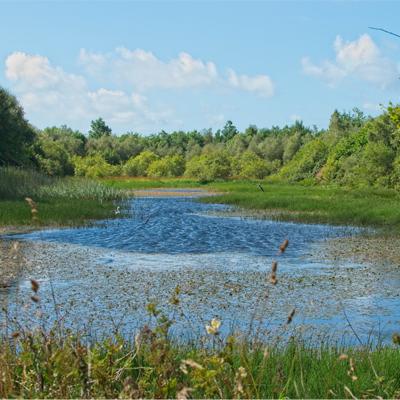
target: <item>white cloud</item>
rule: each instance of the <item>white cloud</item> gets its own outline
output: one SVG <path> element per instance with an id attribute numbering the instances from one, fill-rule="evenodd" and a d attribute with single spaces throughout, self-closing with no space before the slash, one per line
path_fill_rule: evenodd
<path id="1" fill-rule="evenodd" d="M 270 77 L 266 75 L 257 75 L 253 76 L 243 75 L 237 75 L 234 70 L 230 69 L 228 72 L 228 81 L 231 86 L 237 88 L 247 91 L 252 92 L 264 97 L 269 97 L 273 96 L 274 92 L 274 85 Z"/>
<path id="2" fill-rule="evenodd" d="M 326 81 L 329 85 L 333 86 L 342 80 L 347 77 L 360 79 L 377 85 L 382 88 L 388 87 L 398 79 L 399 70 L 394 62 L 382 55 L 380 50 L 368 34 L 364 34 L 354 41 L 345 41 L 338 35 L 334 41 L 335 61 L 326 60 L 319 64 L 315 64 L 307 57 L 302 58 L 302 65 L 304 73 L 320 78 Z"/>
<path id="3" fill-rule="evenodd" d="M 32 55 L 21 52 L 14 52 L 7 57 L 5 64 L 5 73 L 13 91 L 20 99 L 28 115 L 35 124 L 37 120 L 46 121 L 46 125 L 65 123 L 85 130 L 90 120 L 101 116 L 115 128 L 120 129 L 151 130 L 165 128 L 177 128 L 182 122 L 174 114 L 169 105 L 156 105 L 149 99 L 158 100 L 153 91 L 162 90 L 204 88 L 215 90 L 220 94 L 227 93 L 223 89 L 227 87 L 250 92 L 263 97 L 271 97 L 274 92 L 274 84 L 268 75 L 239 75 L 232 69 L 228 70 L 228 76 L 220 77 L 214 62 L 197 59 L 184 51 L 176 57 L 166 61 L 161 60 L 152 53 L 141 49 L 131 50 L 124 47 L 119 47 L 109 53 L 96 53 L 81 49 L 79 55 L 79 62 L 83 72 L 79 74 L 69 73 L 59 66 L 52 64 L 48 58 L 40 55 Z"/>
<path id="4" fill-rule="evenodd" d="M 171 114 L 171 110 L 152 111 L 148 105 L 146 97 L 133 92 L 129 93 L 123 91 L 100 88 L 94 91 L 89 89 L 86 79 L 82 76 L 66 73 L 62 68 L 53 66 L 46 57 L 16 52 L 8 56 L 6 60 L 6 76 L 14 85 L 14 90 L 19 97 L 27 113 L 33 113 L 41 115 L 51 123 L 65 123 L 79 126 L 86 125 L 91 119 L 101 116 L 111 123 L 118 125 L 131 124 L 133 128 L 139 128 L 159 122 L 164 122 Z"/>
<path id="5" fill-rule="evenodd" d="M 124 47 L 117 47 L 113 53 L 106 54 L 92 53 L 81 48 L 79 59 L 80 63 L 84 66 L 87 72 L 95 77 L 102 79 L 106 76 L 112 81 L 130 85 L 137 90 L 143 91 L 150 88 L 160 88 L 164 89 L 181 88 L 186 88 L 210 85 L 216 81 L 218 77 L 217 69 L 214 63 L 208 62 L 193 58 L 190 54 L 183 52 L 178 55 L 178 57 L 165 62 L 159 59 L 152 53 L 141 49 L 131 50 Z"/>

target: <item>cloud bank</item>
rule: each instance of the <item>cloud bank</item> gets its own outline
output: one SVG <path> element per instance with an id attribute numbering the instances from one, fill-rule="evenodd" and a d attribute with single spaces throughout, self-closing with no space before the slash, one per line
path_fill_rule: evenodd
<path id="1" fill-rule="evenodd" d="M 33 55 L 15 51 L 7 57 L 5 64 L 5 74 L 11 85 L 13 91 L 17 94 L 28 114 L 46 114 L 51 116 L 50 120 L 73 124 L 77 121 L 88 121 L 100 115 L 110 123 L 119 126 L 126 126 L 130 124 L 132 129 L 143 129 L 156 125 L 177 123 L 178 120 L 169 106 L 152 104 L 149 99 L 156 90 L 169 91 L 191 90 L 198 88 L 211 90 L 222 89 L 245 91 L 261 97 L 271 97 L 274 93 L 274 85 L 271 78 L 267 75 L 250 76 L 237 74 L 233 69 L 229 69 L 224 76 L 219 73 L 215 63 L 195 58 L 186 52 L 182 52 L 175 58 L 165 61 L 158 58 L 151 52 L 140 49 L 131 50 L 124 47 L 119 47 L 109 53 L 95 53 L 81 48 L 78 59 L 80 74 L 70 73 L 59 66 L 53 65 L 47 57 L 40 55 Z"/>
<path id="2" fill-rule="evenodd" d="M 395 83 L 398 79 L 399 71 L 395 63 L 382 55 L 381 51 L 368 34 L 363 34 L 357 40 L 351 41 L 344 41 L 341 36 L 337 36 L 334 42 L 335 61 L 326 60 L 318 64 L 312 62 L 308 57 L 303 57 L 302 62 L 303 72 L 308 75 L 322 79 L 331 86 L 335 86 L 340 82 L 346 78 L 351 78 L 371 83 L 376 85 L 381 88 L 386 88 Z"/>

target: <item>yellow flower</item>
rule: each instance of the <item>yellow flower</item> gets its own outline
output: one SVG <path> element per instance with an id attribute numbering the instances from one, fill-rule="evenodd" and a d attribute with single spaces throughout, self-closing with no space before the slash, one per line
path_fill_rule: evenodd
<path id="1" fill-rule="evenodd" d="M 208 334 L 216 335 L 219 333 L 219 329 L 221 325 L 221 321 L 215 318 L 213 318 L 210 323 L 210 325 L 206 325 L 206 330 Z"/>

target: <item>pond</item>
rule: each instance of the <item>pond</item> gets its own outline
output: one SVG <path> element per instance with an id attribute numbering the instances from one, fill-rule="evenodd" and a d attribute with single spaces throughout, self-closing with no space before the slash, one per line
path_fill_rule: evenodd
<path id="1" fill-rule="evenodd" d="M 14 318 L 23 324 L 51 326 L 56 318 L 68 327 L 86 331 L 97 337 L 117 331 L 129 336 L 145 324 L 154 324 L 146 311 L 146 304 L 153 302 L 174 321 L 172 333 L 181 338 L 197 337 L 205 332 L 204 327 L 213 316 L 222 319 L 222 334 L 239 331 L 248 335 L 281 335 L 296 334 L 315 340 L 354 341 L 387 340 L 400 327 L 400 271 L 397 266 L 354 263 L 345 259 L 327 259 L 322 251 L 327 240 L 361 234 L 359 228 L 291 223 L 232 216 L 227 206 L 202 203 L 187 197 L 144 197 L 131 200 L 129 214 L 122 218 L 99 222 L 89 227 L 44 230 L 2 238 L 11 253 L 18 243 L 16 255 L 7 255 L 8 265 L 19 263 L 18 274 L 8 287 L 0 289 L 0 305 L 7 310 L 7 319 L 3 313 L 2 320 L 4 327 Z M 39 303 L 31 302 L 30 277 L 40 282 Z M 278 261 L 278 283 L 275 287 L 268 281 L 272 260 Z M 180 289 L 179 305 L 170 304 L 170 299 L 177 285 Z M 284 254 L 278 254 L 278 247 L 287 238 L 290 244 Z M 286 324 L 287 316 L 295 308 L 295 316 L 289 328 Z"/>

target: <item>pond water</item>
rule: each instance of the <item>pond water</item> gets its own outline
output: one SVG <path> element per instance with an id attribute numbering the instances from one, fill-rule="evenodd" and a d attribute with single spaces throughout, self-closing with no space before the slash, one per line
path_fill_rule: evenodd
<path id="1" fill-rule="evenodd" d="M 222 333 L 236 331 L 262 335 L 286 335 L 290 328 L 285 323 L 292 308 L 297 310 L 289 332 L 316 339 L 355 341 L 357 335 L 364 342 L 370 339 L 387 341 L 400 326 L 400 269 L 390 265 L 356 264 L 346 259 L 330 260 L 325 258 L 320 246 L 330 239 L 361 234 L 357 228 L 300 224 L 243 218 L 230 216 L 228 206 L 201 203 L 191 198 L 158 198 L 144 197 L 131 200 L 129 214 L 123 218 L 99 222 L 91 227 L 44 230 L 10 237 L 3 239 L 22 242 L 18 263 L 23 265 L 10 287 L 0 289 L 0 304 L 7 309 L 8 321 L 2 316 L 4 326 L 14 317 L 27 324 L 53 324 L 56 313 L 65 325 L 74 329 L 86 329 L 97 337 L 118 330 L 128 336 L 145 324 L 153 324 L 146 311 L 146 304 L 153 302 L 175 321 L 171 332 L 180 337 L 198 336 L 204 332 L 204 326 L 213 316 L 222 319 Z M 30 301 L 30 277 L 40 281 L 40 303 Z M 278 260 L 278 284 L 272 287 L 268 278 L 272 260 Z M 173 306 L 168 302 L 176 285 L 181 289 L 179 305 Z M 280 255 L 277 250 L 284 238 L 291 242 L 286 252 Z"/>

